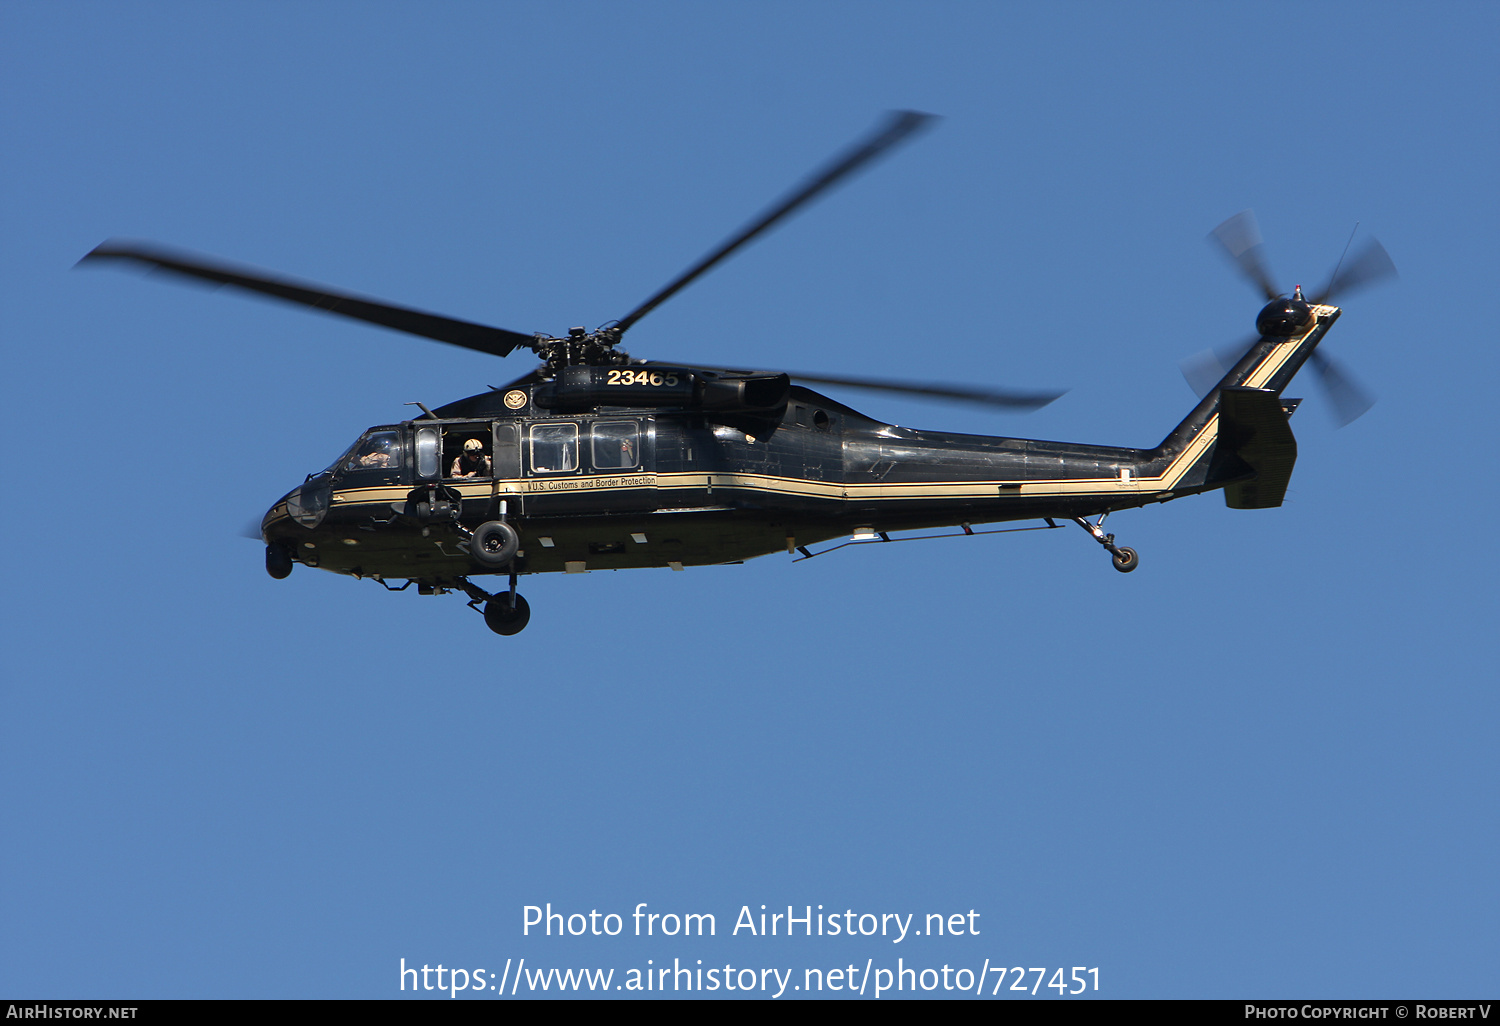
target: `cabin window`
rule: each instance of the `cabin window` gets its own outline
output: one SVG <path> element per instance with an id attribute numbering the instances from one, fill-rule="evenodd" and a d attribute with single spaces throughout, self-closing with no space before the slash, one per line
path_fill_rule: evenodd
<path id="1" fill-rule="evenodd" d="M 535 473 L 555 473 L 576 471 L 578 464 L 578 428 L 576 424 L 533 424 L 530 433 L 531 467 Z"/>
<path id="2" fill-rule="evenodd" d="M 592 430 L 592 455 L 594 468 L 598 470 L 629 469 L 639 465 L 639 423 L 634 421 L 616 421 L 595 423 Z"/>

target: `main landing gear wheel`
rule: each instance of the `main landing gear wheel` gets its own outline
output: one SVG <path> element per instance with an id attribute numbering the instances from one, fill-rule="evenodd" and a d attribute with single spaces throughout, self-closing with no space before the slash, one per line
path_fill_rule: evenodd
<path id="1" fill-rule="evenodd" d="M 519 537 L 514 527 L 503 521 L 490 521 L 478 526 L 469 542 L 470 555 L 481 565 L 492 568 L 504 567 L 514 559 L 519 547 Z"/>
<path id="2" fill-rule="evenodd" d="M 1115 569 L 1122 573 L 1130 573 L 1139 566 L 1139 558 L 1134 549 L 1127 547 L 1120 547 L 1112 554 L 1112 562 Z"/>
<path id="3" fill-rule="evenodd" d="M 530 616 L 529 604 L 521 595 L 510 592 L 504 592 L 486 601 L 483 612 L 486 624 L 492 631 L 503 636 L 511 636 L 519 633 L 527 626 Z"/>

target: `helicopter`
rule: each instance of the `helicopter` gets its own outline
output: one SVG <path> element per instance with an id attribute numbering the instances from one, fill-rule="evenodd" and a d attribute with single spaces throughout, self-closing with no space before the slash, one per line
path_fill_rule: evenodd
<path id="1" fill-rule="evenodd" d="M 621 319 L 559 336 L 521 333 L 432 314 L 150 243 L 110 239 L 86 255 L 79 265 L 113 261 L 248 291 L 500 357 L 525 349 L 542 364 L 511 383 L 439 406 L 365 431 L 337 460 L 276 500 L 259 524 L 268 574 L 282 580 L 299 564 L 426 595 L 461 593 L 497 635 L 516 635 L 530 622 L 530 607 L 518 590 L 520 577 L 539 573 L 723 565 L 785 550 L 800 561 L 850 546 L 1079 526 L 1110 555 L 1114 570 L 1133 572 L 1140 556 L 1103 529 L 1108 514 L 1218 489 L 1235 510 L 1280 506 L 1298 453 L 1289 422 L 1300 401 L 1281 395 L 1306 361 L 1319 372 L 1342 421 L 1365 412 L 1369 397 L 1317 347 L 1341 314 L 1331 297 L 1395 274 L 1390 258 L 1374 240 L 1345 269 L 1342 257 L 1327 285 L 1312 296 L 1278 291 L 1265 265 L 1259 232 L 1249 211 L 1230 218 L 1211 235 L 1265 297 L 1253 338 L 1183 365 L 1201 400 L 1153 449 L 916 430 L 878 421 L 807 386 L 819 384 L 911 394 L 1025 411 L 1043 406 L 1061 395 L 635 360 L 619 346 L 626 332 L 651 311 L 751 241 L 935 121 L 933 115 L 901 110 Z M 474 581 L 486 576 L 507 581 L 493 593 Z M 1029 527 L 973 528 L 1029 521 Z"/>

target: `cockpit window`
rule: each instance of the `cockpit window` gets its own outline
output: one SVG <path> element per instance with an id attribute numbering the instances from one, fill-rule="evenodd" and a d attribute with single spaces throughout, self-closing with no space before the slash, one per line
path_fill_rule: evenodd
<path id="1" fill-rule="evenodd" d="M 531 463 L 533 472 L 543 473 L 574 472 L 578 466 L 578 428 L 575 423 L 533 425 L 530 432 Z"/>
<path id="2" fill-rule="evenodd" d="M 402 452 L 399 432 L 395 430 L 374 430 L 366 433 L 331 469 L 338 473 L 348 473 L 364 471 L 381 471 L 390 472 L 400 469 L 402 462 Z"/>

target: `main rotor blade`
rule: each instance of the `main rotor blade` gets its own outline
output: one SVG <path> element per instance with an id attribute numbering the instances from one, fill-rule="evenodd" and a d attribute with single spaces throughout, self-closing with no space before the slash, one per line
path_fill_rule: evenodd
<path id="1" fill-rule="evenodd" d="M 1264 261 L 1263 241 L 1252 211 L 1245 210 L 1226 220 L 1211 232 L 1209 237 L 1221 245 L 1246 278 L 1260 290 L 1268 301 L 1282 294 L 1274 286 L 1272 278 Z"/>
<path id="2" fill-rule="evenodd" d="M 531 346 L 534 336 L 440 316 L 341 292 L 323 286 L 282 277 L 151 244 L 109 239 L 80 260 L 78 265 L 107 260 L 133 261 L 160 271 L 252 291 L 324 311 L 497 356 L 506 356 L 518 346 Z"/>
<path id="3" fill-rule="evenodd" d="M 1061 397 L 1067 392 L 1018 392 L 934 383 L 918 383 L 873 379 L 838 377 L 786 372 L 794 381 L 859 389 L 929 397 L 949 401 L 972 403 L 993 407 L 1027 411 L 1041 408 Z M 645 365 L 673 366 L 724 374 L 751 374 L 780 373 L 761 370 L 710 368 L 657 361 L 646 361 Z"/>
<path id="4" fill-rule="evenodd" d="M 652 310 L 741 247 L 883 153 L 936 119 L 934 115 L 908 111 L 890 113 L 884 124 L 869 137 L 819 171 L 804 185 L 694 265 L 619 321 L 615 329 L 621 334 Z"/>
<path id="5" fill-rule="evenodd" d="M 1380 281 L 1398 276 L 1394 263 L 1385 249 L 1376 239 L 1370 238 L 1356 257 L 1336 270 L 1328 283 L 1312 302 L 1321 304 L 1337 295 L 1344 296 Z"/>
<path id="6" fill-rule="evenodd" d="M 944 400 L 979 404 L 993 407 L 1028 411 L 1042 408 L 1064 395 L 1067 391 L 1051 392 L 1018 392 L 976 388 L 935 383 L 910 383 L 872 379 L 835 377 L 788 372 L 794 381 L 929 397 Z"/>
<path id="7" fill-rule="evenodd" d="M 1367 412 L 1375 402 L 1375 398 L 1359 385 L 1342 365 L 1319 350 L 1313 350 L 1310 360 L 1333 406 L 1333 413 L 1340 427 L 1346 426 Z"/>

